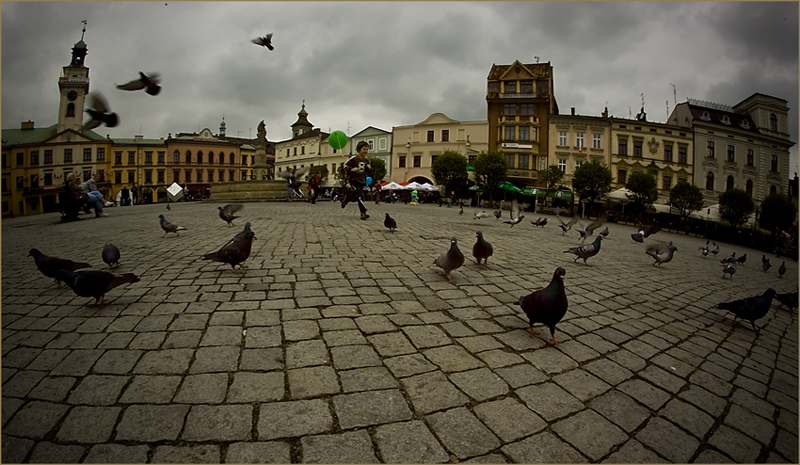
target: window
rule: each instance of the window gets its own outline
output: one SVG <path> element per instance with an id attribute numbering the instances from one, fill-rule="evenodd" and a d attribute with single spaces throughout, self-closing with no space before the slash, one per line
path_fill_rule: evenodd
<path id="1" fill-rule="evenodd" d="M 290 155 L 290 148 L 287 148 L 286 151 L 286 157 L 289 157 Z M 335 154 L 335 151 L 334 152 Z"/>
<path id="2" fill-rule="evenodd" d="M 529 165 L 530 155 L 528 154 L 519 154 L 518 164 L 518 168 L 521 169 L 529 169 Z"/>
<path id="3" fill-rule="evenodd" d="M 561 146 L 567 146 L 567 132 L 565 131 L 559 131 L 558 145 Z"/>
<path id="4" fill-rule="evenodd" d="M 215 164 L 214 163 L 215 156 L 213 152 L 210 152 L 209 155 L 208 163 L 211 165 Z"/>
<path id="5" fill-rule="evenodd" d="M 30 154 L 30 164 L 33 165 L 38 165 L 39 163 L 39 151 L 31 151 Z"/>
<path id="6" fill-rule="evenodd" d="M 728 145 L 727 148 L 727 161 L 730 162 L 735 162 L 735 147 L 732 145 Z"/>
<path id="7" fill-rule="evenodd" d="M 33 188 L 38 188 L 39 186 L 39 175 L 37 174 L 34 174 L 30 175 L 30 187 Z"/>
<path id="8" fill-rule="evenodd" d="M 567 160 L 562 158 L 561 157 L 558 161 L 558 166 L 562 173 L 566 173 L 567 165 Z"/>
<path id="9" fill-rule="evenodd" d="M 164 164 L 165 162 L 165 152 L 161 151 L 157 152 L 157 158 L 158 164 Z"/>
<path id="10" fill-rule="evenodd" d="M 517 85 L 517 81 L 506 81 L 508 82 L 504 82 L 504 93 L 517 93 L 517 88 L 516 90 Z"/>
<path id="11" fill-rule="evenodd" d="M 406 167 L 406 156 L 399 156 L 398 161 L 398 166 L 399 168 L 403 168 Z"/>
<path id="12" fill-rule="evenodd" d="M 530 127 L 526 126 L 522 126 L 520 127 L 519 128 L 519 140 L 526 141 L 530 140 Z"/>
<path id="13" fill-rule="evenodd" d="M 627 155 L 628 153 L 627 146 L 628 148 L 627 139 L 624 139 L 620 138 L 618 141 L 618 155 Z"/>
<path id="14" fill-rule="evenodd" d="M 770 117 L 770 130 L 773 131 L 777 131 L 777 118 L 775 114 L 771 112 Z"/>
<path id="15" fill-rule="evenodd" d="M 44 163 L 47 164 L 52 164 L 53 162 L 53 151 L 51 150 L 44 150 Z"/>
<path id="16" fill-rule="evenodd" d="M 152 170 L 145 170 L 145 183 L 148 184 L 152 184 Z"/>
<path id="17" fill-rule="evenodd" d="M 178 170 L 172 170 L 173 178 L 173 183 L 179 183 L 180 177 L 180 171 Z"/>
<path id="18" fill-rule="evenodd" d="M 434 142 L 434 131 L 432 130 L 428 130 L 427 133 L 427 142 Z"/>
<path id="19" fill-rule="evenodd" d="M 686 178 L 678 178 L 677 181 L 677 183 L 680 183 L 687 182 Z"/>
<path id="20" fill-rule="evenodd" d="M 304 155 L 305 153 L 305 145 L 301 146 L 301 155 Z M 213 158 L 208 162 L 213 164 Z M 210 157 L 213 157 L 213 154 L 211 154 Z"/>
<path id="21" fill-rule="evenodd" d="M 449 130 L 443 128 L 441 136 L 441 141 L 444 142 L 448 142 L 449 140 Z M 370 141 L 370 150 L 372 150 L 372 146 L 371 142 L 373 141 Z"/>
<path id="22" fill-rule="evenodd" d="M 533 93 L 533 84 L 532 80 L 522 80 L 524 81 L 520 81 L 520 93 L 528 94 Z"/>
<path id="23" fill-rule="evenodd" d="M 72 161 L 72 149 L 65 149 L 64 152 L 64 162 L 67 163 L 71 163 Z"/>
<path id="24" fill-rule="evenodd" d="M 752 197 L 753 193 L 753 181 L 751 180 L 747 180 L 746 183 L 745 190 L 747 194 L 751 197 Z"/>
<path id="25" fill-rule="evenodd" d="M 187 150 L 185 154 L 185 163 L 187 164 L 191 164 L 192 160 L 192 152 Z"/>
<path id="26" fill-rule="evenodd" d="M 776 154 L 772 154 L 774 155 L 771 155 L 771 166 L 770 170 L 773 172 L 777 172 L 778 170 L 778 157 Z"/>
<path id="27" fill-rule="evenodd" d="M 521 115 L 524 115 L 531 116 L 535 114 L 534 112 L 535 110 L 534 104 L 530 103 L 524 103 L 520 105 Z"/>
<path id="28" fill-rule="evenodd" d="M 633 145 L 633 156 L 636 157 L 641 157 L 643 156 L 642 147 L 643 141 L 639 140 L 634 140 Z"/>
<path id="29" fill-rule="evenodd" d="M 86 162 L 91 162 L 92 160 L 92 152 L 91 148 L 84 148 L 83 153 L 83 161 Z"/>
<path id="30" fill-rule="evenodd" d="M 229 180 L 230 181 L 234 181 L 235 179 L 235 170 L 228 170 Z"/>
<path id="31" fill-rule="evenodd" d="M 726 191 L 732 190 L 734 187 L 734 180 L 733 176 L 728 176 L 726 182 Z"/>
<path id="32" fill-rule="evenodd" d="M 196 176 L 197 182 L 203 182 L 203 171 L 199 169 L 197 170 L 196 171 Z"/>
<path id="33" fill-rule="evenodd" d="M 715 146 L 713 145 L 715 145 L 713 141 L 708 141 L 707 144 L 707 155 L 705 155 L 709 158 L 714 158 L 715 154 L 714 152 Z"/>
<path id="34" fill-rule="evenodd" d="M 175 164 L 179 164 L 180 162 L 180 155 L 178 151 L 176 150 L 173 154 L 173 163 Z"/>
<path id="35" fill-rule="evenodd" d="M 678 153 L 678 163 L 685 164 L 687 163 L 687 147 L 685 146 L 679 146 Z"/>
<path id="36" fill-rule="evenodd" d="M 712 172 L 708 172 L 706 176 L 706 190 L 713 191 L 714 189 L 714 175 Z"/>
<path id="37" fill-rule="evenodd" d="M 17 176 L 16 179 L 16 189 L 21 190 L 24 188 L 24 176 Z"/>
<path id="38" fill-rule="evenodd" d="M 670 190 L 672 186 L 672 177 L 670 176 L 665 175 L 663 176 L 662 185 L 662 189 L 666 190 Z"/>
<path id="39" fill-rule="evenodd" d="M 230 153 L 229 156 L 229 163 L 230 165 L 234 165 L 235 163 L 235 157 L 233 153 Z"/>
<path id="40" fill-rule="evenodd" d="M 147 164 L 151 164 L 153 163 L 152 156 L 152 151 L 145 151 L 145 158 L 144 163 Z"/>
<path id="41" fill-rule="evenodd" d="M 122 172 L 118 170 L 116 170 L 114 174 L 114 180 L 115 184 L 121 184 L 122 182 Z"/>
<path id="42" fill-rule="evenodd" d="M 135 172 L 133 171 L 128 171 L 127 182 L 131 184 L 135 183 Z"/>
<path id="43" fill-rule="evenodd" d="M 217 173 L 219 182 L 223 182 L 224 180 L 224 175 L 225 171 L 223 170 L 218 170 L 218 172 Z M 232 178 L 228 180 L 230 181 L 234 180 Z"/>
<path id="44" fill-rule="evenodd" d="M 595 149 L 601 149 L 602 147 L 602 143 L 601 134 L 594 133 L 593 136 L 593 143 L 592 148 Z"/>
<path id="45" fill-rule="evenodd" d="M 242 160 L 242 166 L 247 166 L 247 155 L 243 155 L 241 156 Z M 233 164 L 232 162 L 231 164 Z"/>
<path id="46" fill-rule="evenodd" d="M 626 182 L 627 176 L 627 172 L 626 170 L 618 169 L 617 178 L 617 182 L 620 184 L 625 184 Z"/>
<path id="47" fill-rule="evenodd" d="M 576 146 L 580 148 L 581 149 L 585 146 L 584 141 L 584 133 L 582 132 L 577 132 L 576 135 Z"/>
<path id="48" fill-rule="evenodd" d="M 746 162 L 747 166 L 754 166 L 754 153 L 753 149 L 747 149 L 746 154 Z"/>
<path id="49" fill-rule="evenodd" d="M 487 86 L 487 92 L 490 93 L 499 93 L 500 91 L 500 82 L 498 81 L 492 81 L 494 82 L 489 82 Z"/>
<path id="50" fill-rule="evenodd" d="M 517 109 L 516 104 L 504 104 L 503 109 L 503 114 L 507 116 L 515 116 L 517 113 Z"/>
<path id="51" fill-rule="evenodd" d="M 770 192 L 770 194 L 776 194 L 777 192 L 777 187 L 775 185 L 771 185 L 769 190 Z"/>
<path id="52" fill-rule="evenodd" d="M 164 170 L 158 170 L 157 173 L 157 182 L 160 184 L 164 184 L 165 182 L 165 174 Z"/>
<path id="53" fill-rule="evenodd" d="M 203 155 L 202 151 L 199 151 L 197 155 L 197 164 L 203 164 Z"/>
<path id="54" fill-rule="evenodd" d="M 44 184 L 47 185 L 52 185 L 53 183 L 53 177 L 52 173 L 49 172 L 44 174 Z"/>
<path id="55" fill-rule="evenodd" d="M 97 148 L 97 161 L 105 161 L 105 148 Z"/>
<path id="56" fill-rule="evenodd" d="M 74 103 L 69 103 L 67 107 L 66 115 L 64 116 L 69 117 L 74 117 L 75 115 L 75 107 Z"/>
<path id="57" fill-rule="evenodd" d="M 92 171 L 90 170 L 84 170 L 82 174 L 84 182 L 89 180 L 92 176 Z"/>
<path id="58" fill-rule="evenodd" d="M 192 171 L 187 169 L 187 170 L 184 171 L 184 182 L 186 183 L 191 182 L 191 177 L 192 179 L 191 173 L 192 175 Z"/>
<path id="59" fill-rule="evenodd" d="M 474 164 L 477 158 L 477 155 L 469 155 L 468 160 L 469 167 L 470 166 L 474 166 Z"/>
<path id="60" fill-rule="evenodd" d="M 16 165 L 21 167 L 22 166 L 24 165 L 24 153 L 22 152 L 20 152 L 16 154 Z"/>
<path id="61" fill-rule="evenodd" d="M 417 168 L 420 167 L 421 167 L 421 155 L 414 155 L 413 160 L 413 167 Z"/>
<path id="62" fill-rule="evenodd" d="M 134 165 L 135 163 L 135 152 L 133 151 L 128 151 L 128 159 L 127 164 L 130 165 Z"/>
<path id="63" fill-rule="evenodd" d="M 516 140 L 515 127 L 513 126 L 505 126 L 505 129 L 504 134 L 505 132 L 504 140 L 509 141 Z"/>
<path id="64" fill-rule="evenodd" d="M 505 156 L 507 164 L 509 168 L 514 168 L 515 166 L 515 154 L 511 153 L 505 153 Z"/>
<path id="65" fill-rule="evenodd" d="M 672 162 L 673 160 L 673 146 L 670 144 L 665 144 L 664 147 L 664 161 L 668 162 Z"/>

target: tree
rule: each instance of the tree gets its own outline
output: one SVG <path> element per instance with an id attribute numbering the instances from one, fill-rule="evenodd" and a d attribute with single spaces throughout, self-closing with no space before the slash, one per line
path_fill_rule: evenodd
<path id="1" fill-rule="evenodd" d="M 449 195 L 450 192 L 454 191 L 457 186 L 463 185 L 467 177 L 467 166 L 468 162 L 466 157 L 455 151 L 446 151 L 439 155 L 431 166 L 431 172 L 436 184 L 441 185 L 445 187 L 445 195 Z"/>
<path id="2" fill-rule="evenodd" d="M 681 181 L 670 190 L 670 203 L 672 207 L 677 210 L 682 219 L 686 225 L 687 219 L 692 212 L 701 210 L 703 207 L 703 196 L 700 188 L 685 181 Z"/>
<path id="3" fill-rule="evenodd" d="M 482 151 L 476 158 L 473 166 L 476 180 L 487 187 L 490 203 L 494 198 L 494 194 L 499 191 L 498 184 L 506 179 L 508 168 L 508 164 L 505 157 L 502 152 L 496 151 Z"/>
<path id="4" fill-rule="evenodd" d="M 328 178 L 329 174 L 328 169 L 326 165 L 322 164 L 323 165 L 315 165 L 310 167 L 307 173 L 306 177 L 306 181 L 310 180 L 314 173 L 319 173 L 322 183 L 326 182 Z"/>
<path id="5" fill-rule="evenodd" d="M 611 171 L 604 163 L 596 159 L 593 159 L 589 162 L 583 163 L 575 169 L 572 182 L 573 190 L 581 200 L 588 199 L 593 203 L 596 199 L 605 195 L 611 191 L 611 185 L 613 178 Z"/>
<path id="6" fill-rule="evenodd" d="M 735 231 L 748 220 L 750 216 L 755 210 L 755 205 L 751 197 L 745 191 L 738 189 L 732 189 L 723 193 L 720 197 L 720 214 L 721 218 L 729 222 L 733 227 Z"/>
<path id="7" fill-rule="evenodd" d="M 780 230 L 786 231 L 790 229 L 796 216 L 795 208 L 789 197 L 781 193 L 775 193 L 767 196 L 762 202 L 760 207 L 761 211 L 758 223 L 761 228 L 768 230 L 772 233 L 774 239 Z"/>
<path id="8" fill-rule="evenodd" d="M 555 190 L 559 187 L 561 180 L 563 179 L 564 173 L 557 165 L 552 165 L 548 167 L 548 169 L 544 171 L 542 178 L 545 183 L 546 187 L 546 191 L 549 193 Z"/>
<path id="9" fill-rule="evenodd" d="M 373 186 L 383 181 L 387 173 L 386 165 L 383 159 L 376 157 L 370 157 L 369 160 L 372 170 L 368 175 L 373 178 Z"/>
<path id="10" fill-rule="evenodd" d="M 646 208 L 651 206 L 658 198 L 657 182 L 654 176 L 646 172 L 632 172 L 624 186 L 632 193 L 628 195 L 633 205 L 642 214 Z"/>

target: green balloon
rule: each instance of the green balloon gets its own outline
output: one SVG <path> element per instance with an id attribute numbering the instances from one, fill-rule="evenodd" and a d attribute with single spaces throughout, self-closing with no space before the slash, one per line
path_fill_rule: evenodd
<path id="1" fill-rule="evenodd" d="M 348 138 L 344 132 L 338 130 L 331 133 L 329 137 L 329 143 L 334 150 L 339 150 L 344 148 L 348 141 Z"/>

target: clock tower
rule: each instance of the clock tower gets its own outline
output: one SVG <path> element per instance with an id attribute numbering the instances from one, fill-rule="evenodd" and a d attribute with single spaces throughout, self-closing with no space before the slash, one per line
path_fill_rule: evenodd
<path id="1" fill-rule="evenodd" d="M 85 101 L 89 88 L 89 69 L 83 64 L 87 53 L 87 47 L 83 39 L 85 32 L 85 19 L 81 40 L 75 44 L 72 50 L 71 64 L 63 67 L 62 74 L 59 78 L 58 84 L 60 97 L 57 132 L 70 129 L 81 132 Z"/>

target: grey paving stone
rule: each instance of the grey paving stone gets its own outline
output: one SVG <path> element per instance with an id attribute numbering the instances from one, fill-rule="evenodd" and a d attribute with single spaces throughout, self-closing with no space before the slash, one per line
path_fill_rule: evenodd
<path id="1" fill-rule="evenodd" d="M 600 353 L 593 349 L 575 340 L 567 340 L 558 345 L 558 349 L 572 359 L 579 363 L 583 363 L 589 360 L 592 360 L 599 357 Z"/>
<path id="2" fill-rule="evenodd" d="M 480 463 L 491 464 L 508 463 L 507 459 L 501 454 L 490 454 L 482 456 L 476 457 L 465 461 L 462 463 Z"/>
<path id="3" fill-rule="evenodd" d="M 99 444 L 92 446 L 86 458 L 83 462 L 86 463 L 146 463 L 149 447 L 144 445 L 135 445 L 131 446 L 119 444 L 107 443 L 109 444 Z"/>
<path id="4" fill-rule="evenodd" d="M 288 321 L 283 324 L 284 337 L 286 341 L 298 341 L 312 339 L 318 337 L 320 334 L 320 330 L 316 321 L 312 320 L 298 320 L 294 321 Z"/>
<path id="5" fill-rule="evenodd" d="M 258 440 L 261 441 L 282 438 L 290 438 L 329 432 L 333 430 L 333 420 L 329 404 L 326 400 L 320 399 L 268 403 L 260 406 L 257 424 Z"/>
<path id="6" fill-rule="evenodd" d="M 567 392 L 552 382 L 547 382 L 536 385 L 523 387 L 516 390 L 518 397 L 526 403 L 527 407 L 539 415 L 546 421 L 552 421 L 583 409 L 584 407 L 583 403 Z"/>
<path id="7" fill-rule="evenodd" d="M 37 443 L 30 454 L 29 463 L 78 463 L 85 452 L 85 447 L 78 445 L 63 445 L 45 441 Z"/>
<path id="8" fill-rule="evenodd" d="M 706 449 L 700 453 L 694 463 L 735 463 L 733 460 L 717 451 L 710 449 Z M 768 461 L 768 463 L 775 463 L 772 461 Z"/>
<path id="9" fill-rule="evenodd" d="M 181 437 L 186 440 L 199 442 L 210 441 L 234 441 L 251 440 L 253 420 L 253 405 L 196 405 L 191 407 Z"/>
<path id="10" fill-rule="evenodd" d="M 618 389 L 629 395 L 636 400 L 650 408 L 656 410 L 660 408 L 669 400 L 670 396 L 667 392 L 657 388 L 651 384 L 642 380 L 637 379 L 633 379 L 620 384 Z"/>
<path id="11" fill-rule="evenodd" d="M 375 442 L 382 458 L 385 463 L 444 463 L 449 461 L 449 456 L 422 420 L 413 420 L 408 422 L 399 422 L 378 426 L 375 430 Z"/>
<path id="12" fill-rule="evenodd" d="M 567 443 L 548 432 L 542 432 L 538 434 L 517 442 L 503 446 L 501 450 L 511 459 L 513 463 L 583 463 L 587 462 L 587 458 Z"/>
<path id="13" fill-rule="evenodd" d="M 302 449 L 302 463 L 380 463 L 375 454 L 369 434 L 364 430 L 334 434 L 303 437 L 300 441 Z"/>
<path id="14" fill-rule="evenodd" d="M 341 389 L 339 385 L 338 377 L 333 367 L 327 366 L 312 367 L 295 369 L 287 372 L 288 377 L 289 391 L 292 399 L 300 399 L 340 393 Z"/>
<path id="15" fill-rule="evenodd" d="M 204 444 L 200 445 L 180 446 L 162 445 L 156 446 L 152 458 L 152 462 L 157 463 L 220 463 L 221 455 L 220 447 L 216 445 Z"/>
<path id="16" fill-rule="evenodd" d="M 470 352 L 476 354 L 485 351 L 495 349 L 500 349 L 504 347 L 497 339 L 489 335 L 476 335 L 478 336 L 473 336 L 458 338 L 457 337 L 456 342 L 461 345 Z"/>
<path id="17" fill-rule="evenodd" d="M 680 398 L 689 402 L 695 406 L 707 412 L 715 417 L 721 415 L 727 404 L 726 400 L 719 397 L 700 387 L 696 386 L 690 385 L 688 389 L 678 394 Z"/>
<path id="18" fill-rule="evenodd" d="M 410 354 L 417 352 L 417 350 L 410 342 L 402 332 L 389 332 L 391 333 L 376 334 L 368 336 L 367 339 L 371 345 L 375 348 L 380 355 L 384 357 L 389 357 Z"/>
<path id="19" fill-rule="evenodd" d="M 68 406 L 54 403 L 37 401 L 32 401 L 20 408 L 3 429 L 3 434 L 11 435 L 25 438 L 42 439 L 51 431 L 67 412 Z"/>
<path id="20" fill-rule="evenodd" d="M 286 348 L 286 365 L 288 369 L 311 366 L 329 364 L 331 360 L 328 349 L 322 340 L 312 340 L 308 341 L 302 341 L 289 344 Z"/>
<path id="21" fill-rule="evenodd" d="M 258 348 L 277 347 L 282 344 L 281 328 L 278 326 L 259 326 L 247 328 L 247 332 L 244 338 L 246 348 Z M 238 332 L 241 336 L 241 327 Z"/>
<path id="22" fill-rule="evenodd" d="M 661 418 L 655 417 L 650 420 L 643 429 L 638 432 L 635 436 L 636 439 L 659 454 L 674 462 L 683 463 L 687 463 L 694 453 L 700 444 L 698 440 L 684 432 L 668 421 Z"/>
<path id="23" fill-rule="evenodd" d="M 231 372 L 236 370 L 238 365 L 241 349 L 233 346 L 221 346 L 217 347 L 202 347 L 194 351 L 194 359 L 189 368 L 188 372 L 193 374 L 200 373 L 227 372 Z"/>
<path id="24" fill-rule="evenodd" d="M 614 386 L 632 377 L 633 376 L 633 372 L 626 368 L 609 359 L 601 358 L 602 359 L 595 360 L 581 367 L 604 381 Z"/>
<path id="25" fill-rule="evenodd" d="M 609 392 L 592 400 L 588 405 L 590 407 L 629 433 L 635 430 L 650 417 L 650 412 L 626 394 L 615 390 Z"/>
<path id="26" fill-rule="evenodd" d="M 228 375 L 224 373 L 216 373 L 212 374 L 205 374 L 189 375 L 184 378 L 174 398 L 174 402 L 179 403 L 199 404 L 200 403 L 219 403 L 224 400 L 228 385 Z"/>
<path id="27" fill-rule="evenodd" d="M 369 367 L 343 371 L 338 372 L 341 381 L 342 389 L 345 393 L 383 389 L 395 388 L 400 386 L 398 382 L 384 366 L 378 367 Z"/>
<path id="28" fill-rule="evenodd" d="M 478 418 L 496 435 L 505 443 L 511 442 L 533 434 L 545 428 L 548 424 L 524 405 L 512 398 L 507 397 L 500 400 L 486 402 L 476 405 L 473 409 Z"/>
<path id="29" fill-rule="evenodd" d="M 777 452 L 787 460 L 792 463 L 798 462 L 798 436 L 792 433 L 790 433 L 784 430 L 779 430 L 775 442 L 775 451 Z"/>
<path id="30" fill-rule="evenodd" d="M 613 447 L 628 440 L 627 434 L 594 411 L 589 408 L 552 425 L 552 430 L 574 447 L 592 460 L 598 460 L 609 453 Z"/>
<path id="31" fill-rule="evenodd" d="M 140 350 L 107 350 L 100 358 L 93 367 L 94 373 L 111 374 L 124 374 L 129 373 L 141 356 L 143 352 Z"/>
<path id="32" fill-rule="evenodd" d="M 176 440 L 183 426 L 185 418 L 189 410 L 189 405 L 167 405 L 163 406 L 141 405 L 131 405 L 125 409 L 116 428 L 115 441 L 155 442 Z"/>
<path id="33" fill-rule="evenodd" d="M 466 394 L 476 401 L 482 401 L 505 395 L 509 392 L 509 388 L 504 380 L 487 368 L 478 368 L 478 369 L 457 373 L 453 373 L 448 376 L 451 381 Z"/>
<path id="34" fill-rule="evenodd" d="M 15 437 L 4 434 L 2 436 L 2 447 L 0 447 L 0 452 L 2 455 L 2 463 L 23 463 L 25 459 L 36 444 L 33 440 Z"/>
<path id="35" fill-rule="evenodd" d="M 165 404 L 171 402 L 181 380 L 179 376 L 143 376 L 134 376 L 132 380 L 119 399 L 119 402 L 125 404 L 145 403 L 152 404 Z"/>
<path id="36" fill-rule="evenodd" d="M 602 462 L 615 464 L 622 463 L 669 463 L 666 459 L 662 458 L 655 453 L 646 448 L 639 442 L 632 438 Z M 714 462 L 698 462 L 701 463 L 716 463 Z"/>
<path id="37" fill-rule="evenodd" d="M 484 454 L 501 446 L 500 440 L 470 412 L 466 408 L 460 407 L 445 411 L 428 415 L 426 419 L 432 430 L 447 450 L 461 459 L 472 457 Z"/>
<path id="38" fill-rule="evenodd" d="M 436 371 L 401 379 L 401 382 L 405 389 L 407 395 L 411 401 L 414 409 L 418 412 L 423 414 L 458 406 L 468 403 L 469 398 L 458 390 L 441 372 Z"/>
<path id="39" fill-rule="evenodd" d="M 121 408 L 119 407 L 91 407 L 79 406 L 70 410 L 64 421 L 57 432 L 56 439 L 60 442 L 65 442 L 70 443 L 74 442 L 83 443 L 99 443 L 108 442 L 111 438 L 113 429 L 117 422 Z"/>
<path id="40" fill-rule="evenodd" d="M 521 363 L 525 360 L 517 354 L 501 349 L 496 349 L 494 350 L 488 350 L 475 355 L 482 360 L 488 367 L 493 369 Z"/>
<path id="41" fill-rule="evenodd" d="M 229 388 L 226 401 L 232 403 L 269 402 L 283 399 L 285 393 L 284 374 L 281 372 L 259 373 L 245 372 L 238 372 L 233 375 L 233 381 Z"/>
<path id="42" fill-rule="evenodd" d="M 356 318 L 354 322 L 363 333 L 368 334 L 372 334 L 396 331 L 398 328 L 386 317 L 382 315 L 369 315 L 367 316 L 363 316 Z"/>
<path id="43" fill-rule="evenodd" d="M 407 327 L 403 327 L 402 330 L 410 340 L 413 345 L 420 349 L 447 345 L 452 343 L 451 339 L 440 329 L 434 326 L 409 326 Z"/>
<path id="44" fill-rule="evenodd" d="M 400 390 L 393 389 L 389 390 L 372 391 L 338 395 L 332 398 L 333 405 L 341 428 L 346 429 L 365 426 L 370 426 L 412 419 L 412 413 Z"/>
<path id="45" fill-rule="evenodd" d="M 89 350 L 73 350 L 54 368 L 50 372 L 50 376 L 85 376 L 100 357 L 104 351 L 97 349 Z"/>
<path id="46" fill-rule="evenodd" d="M 244 349 L 241 354 L 239 369 L 245 371 L 264 371 L 281 370 L 285 368 L 284 357 L 284 351 L 280 348 L 266 348 L 264 349 Z"/>
<path id="47" fill-rule="evenodd" d="M 437 367 L 431 363 L 421 354 L 411 354 L 385 359 L 383 362 L 395 376 L 400 378 L 433 371 L 437 369 Z"/>
<path id="48" fill-rule="evenodd" d="M 69 397 L 68 402 L 72 404 L 105 405 L 111 405 L 116 403 L 122 390 L 126 385 L 130 378 L 126 376 L 89 375 L 85 377 L 75 389 Z"/>
<path id="49" fill-rule="evenodd" d="M 611 389 L 611 386 L 600 379 L 585 371 L 580 369 L 574 369 L 561 374 L 557 375 L 551 379 L 568 392 L 583 402 L 586 402 L 595 397 Z"/>
<path id="50" fill-rule="evenodd" d="M 56 402 L 62 402 L 70 391 L 74 386 L 76 382 L 76 378 L 70 377 L 45 377 L 30 391 L 27 397 L 31 399 L 42 400 Z M 7 401 L 4 397 L 3 403 L 4 405 Z M 5 419 L 5 411 L 4 416 Z"/>
<path id="51" fill-rule="evenodd" d="M 321 333 L 326 344 L 329 348 L 338 346 L 347 345 L 365 344 L 368 342 L 359 330 L 343 330 L 339 331 L 328 331 Z"/>
<path id="52" fill-rule="evenodd" d="M 423 355 L 437 366 L 443 371 L 448 373 L 453 372 L 469 370 L 483 366 L 482 362 L 471 355 L 461 347 L 454 345 L 433 348 L 423 351 Z"/>
<path id="53" fill-rule="evenodd" d="M 287 463 L 291 463 L 291 446 L 287 443 L 276 441 L 274 442 L 236 442 L 229 445 L 225 459 L 225 463 L 245 463 L 249 464 L 266 463 L 274 464 Z"/>
<path id="54" fill-rule="evenodd" d="M 709 444 L 721 450 L 724 450 L 726 455 L 730 456 L 736 463 L 753 463 L 760 454 L 761 450 L 760 444 L 754 440 L 725 425 L 720 425 L 708 440 Z"/>
<path id="55" fill-rule="evenodd" d="M 493 370 L 498 374 L 513 388 L 515 388 L 543 382 L 549 380 L 550 378 L 540 370 L 527 363 L 501 368 Z"/>
<path id="56" fill-rule="evenodd" d="M 13 416 L 17 411 L 26 401 L 21 399 L 2 397 L 2 424 L 5 425 Z"/>
<path id="57" fill-rule="evenodd" d="M 334 367 L 338 370 L 342 370 L 372 366 L 382 366 L 382 362 L 373 348 L 367 345 L 354 345 L 352 346 L 337 346 L 330 349 Z"/>
<path id="58" fill-rule="evenodd" d="M 165 349 L 184 348 L 194 348 L 198 346 L 203 333 L 199 330 L 188 330 L 184 331 L 176 331 L 168 333 L 168 334 L 161 347 Z"/>
<path id="59" fill-rule="evenodd" d="M 574 369 L 578 367 L 578 363 L 562 353 L 557 349 L 550 346 L 545 348 L 523 354 L 523 357 L 530 361 L 535 367 L 548 374 L 555 374 Z"/>
<path id="60" fill-rule="evenodd" d="M 195 352 L 190 349 L 186 348 L 184 349 L 167 349 L 156 351 L 149 351 L 144 353 L 133 369 L 133 374 L 180 374 L 186 371 Z"/>
<path id="61" fill-rule="evenodd" d="M 773 422 L 760 417 L 745 409 L 735 404 L 731 405 L 724 419 L 724 423 L 743 433 L 747 436 L 760 442 L 764 445 L 768 446 L 776 432 Z"/>
<path id="62" fill-rule="evenodd" d="M 711 429 L 715 422 L 715 419 L 690 404 L 677 399 L 671 399 L 665 407 L 660 410 L 659 414 L 670 420 L 675 424 L 690 432 L 700 439 L 704 438 L 707 432 Z"/>

